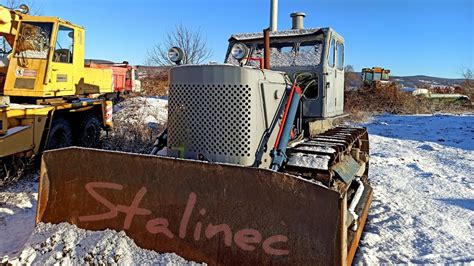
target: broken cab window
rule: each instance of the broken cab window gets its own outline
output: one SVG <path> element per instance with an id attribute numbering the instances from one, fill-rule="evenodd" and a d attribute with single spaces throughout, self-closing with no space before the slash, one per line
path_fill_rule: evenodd
<path id="1" fill-rule="evenodd" d="M 35 59 L 47 59 L 49 51 L 51 34 L 53 23 L 31 22 L 22 22 L 20 28 L 19 34 L 16 47 L 15 56 L 16 57 Z"/>

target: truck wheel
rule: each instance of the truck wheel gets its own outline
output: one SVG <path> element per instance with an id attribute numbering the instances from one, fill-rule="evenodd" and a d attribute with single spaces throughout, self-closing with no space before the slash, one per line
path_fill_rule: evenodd
<path id="1" fill-rule="evenodd" d="M 47 149 L 55 149 L 67 147 L 72 145 L 72 133 L 70 124 L 66 119 L 62 118 L 56 118 L 58 119 L 54 119 L 50 130 L 48 144 Z"/>
<path id="2" fill-rule="evenodd" d="M 98 117 L 92 114 L 87 114 L 83 119 L 80 129 L 80 134 L 78 138 L 78 145 L 84 147 L 88 147 L 92 148 L 94 147 L 98 147 L 100 141 L 101 125 L 102 125 Z"/>

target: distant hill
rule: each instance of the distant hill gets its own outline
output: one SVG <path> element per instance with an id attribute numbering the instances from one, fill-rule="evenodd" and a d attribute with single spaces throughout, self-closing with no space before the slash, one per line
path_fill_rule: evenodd
<path id="1" fill-rule="evenodd" d="M 416 75 L 414 76 L 391 76 L 391 80 L 397 82 L 403 87 L 408 87 L 413 88 L 431 86 L 460 86 L 464 81 L 464 79 L 454 79 L 435 77 L 428 76 L 422 75 Z M 361 83 L 353 82 L 349 85 L 357 87 Z M 361 72 L 356 72 L 357 75 L 361 76 Z"/>
<path id="2" fill-rule="evenodd" d="M 450 79 L 446 78 L 434 77 L 422 75 L 416 75 L 414 76 L 391 76 L 391 80 L 397 82 L 403 87 L 408 87 L 413 88 L 431 86 L 460 86 L 464 81 L 464 79 Z M 140 77 L 151 76 L 164 72 L 169 70 L 170 67 L 154 66 L 137 66 Z M 349 85 L 351 87 L 359 87 L 361 82 L 361 78 L 360 80 L 352 80 Z M 359 77 L 361 77 L 361 72 L 353 72 Z"/>
<path id="3" fill-rule="evenodd" d="M 430 85 L 437 86 L 460 86 L 464 81 L 464 79 L 453 79 L 434 77 L 421 75 L 418 75 L 414 76 L 393 76 L 390 78 L 394 81 L 398 82 L 400 84 L 404 87 L 422 87 L 427 85 L 430 86 Z"/>

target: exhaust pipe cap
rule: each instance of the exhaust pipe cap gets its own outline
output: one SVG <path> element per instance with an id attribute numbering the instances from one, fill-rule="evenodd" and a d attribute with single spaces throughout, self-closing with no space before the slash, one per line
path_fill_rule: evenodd
<path id="1" fill-rule="evenodd" d="M 304 29 L 304 18 L 306 17 L 306 13 L 302 12 L 293 12 L 295 13 L 291 13 L 290 17 L 292 18 L 292 29 L 295 30 L 299 30 Z"/>

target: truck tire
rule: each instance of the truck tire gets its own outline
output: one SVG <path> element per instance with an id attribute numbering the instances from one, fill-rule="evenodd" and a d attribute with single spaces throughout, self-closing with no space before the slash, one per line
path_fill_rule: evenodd
<path id="1" fill-rule="evenodd" d="M 67 147 L 72 145 L 72 132 L 70 124 L 66 119 L 62 118 L 56 118 L 55 120 L 54 118 L 49 134 L 49 136 L 47 148 L 48 150 L 53 149 L 55 149 Z"/>
<path id="2" fill-rule="evenodd" d="M 100 140 L 101 129 L 102 124 L 97 116 L 93 114 L 87 114 L 83 119 L 79 131 L 80 133 L 77 140 L 77 143 L 79 146 L 93 148 L 98 147 Z"/>

